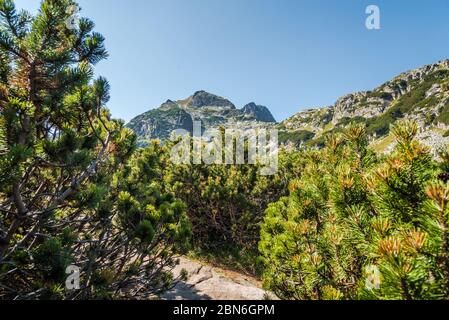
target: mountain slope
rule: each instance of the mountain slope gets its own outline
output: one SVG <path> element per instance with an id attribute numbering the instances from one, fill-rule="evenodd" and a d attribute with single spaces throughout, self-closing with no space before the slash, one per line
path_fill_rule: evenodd
<path id="1" fill-rule="evenodd" d="M 421 129 L 420 139 L 435 150 L 443 146 L 449 139 L 445 137 L 449 132 L 449 59 L 440 62 L 403 73 L 373 90 L 346 95 L 341 98 L 333 105 L 328 107 L 303 111 L 282 122 L 279 126 L 280 130 L 280 140 L 287 143 L 317 145 L 322 144 L 326 135 L 340 130 L 344 126 L 351 122 L 362 122 L 366 124 L 367 130 L 373 141 L 373 146 L 382 148 L 385 144 L 385 140 L 392 124 L 401 119 L 409 119 L 417 121 Z"/>
<path id="2" fill-rule="evenodd" d="M 191 115 L 183 109 L 179 107 L 171 101 L 168 101 L 159 108 L 151 110 L 131 120 L 127 126 L 135 132 L 141 144 L 146 140 L 150 140 L 156 138 L 163 140 L 165 140 L 169 138 L 172 131 L 181 128 L 192 132 L 193 127 L 193 121 Z"/>

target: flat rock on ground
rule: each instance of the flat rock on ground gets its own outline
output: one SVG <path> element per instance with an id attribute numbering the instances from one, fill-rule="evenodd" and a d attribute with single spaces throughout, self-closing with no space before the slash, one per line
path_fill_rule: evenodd
<path id="1" fill-rule="evenodd" d="M 188 274 L 188 281 L 179 281 L 173 289 L 160 297 L 165 300 L 253 300 L 276 299 L 274 295 L 262 289 L 260 281 L 250 276 L 208 265 L 182 257 L 184 258 L 180 258 L 180 263 L 173 271 L 175 277 L 180 276 L 181 270 L 185 269 Z"/>

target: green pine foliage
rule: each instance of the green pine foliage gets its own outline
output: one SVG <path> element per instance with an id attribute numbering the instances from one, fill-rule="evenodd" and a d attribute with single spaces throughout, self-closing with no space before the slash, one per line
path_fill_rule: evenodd
<path id="1" fill-rule="evenodd" d="M 415 123 L 403 121 L 391 130 L 396 139 L 396 147 L 389 156 L 377 157 L 367 148 L 365 128 L 361 125 L 351 125 L 340 135 L 329 138 L 323 150 L 306 152 L 307 162 L 302 177 L 289 185 L 290 194 L 269 206 L 262 226 L 260 248 L 265 267 L 264 279 L 265 285 L 284 299 L 448 299 L 448 294 L 447 249 L 448 229 L 447 194 L 449 187 L 444 173 L 448 168 L 448 154 L 442 154 L 443 162 L 439 164 L 435 162 L 427 149 L 414 140 L 418 130 Z"/>
<path id="2" fill-rule="evenodd" d="M 279 159 L 279 170 L 274 176 L 266 176 L 260 175 L 261 164 L 252 165 L 248 164 L 240 165 L 209 165 L 203 164 L 193 165 L 189 164 L 177 165 L 167 162 L 164 174 L 164 183 L 168 192 L 172 192 L 186 204 L 188 216 L 192 224 L 192 247 L 195 254 L 212 261 L 221 264 L 253 274 L 258 273 L 258 254 L 257 245 L 260 233 L 260 224 L 263 218 L 264 212 L 270 202 L 276 201 L 285 194 L 289 181 L 296 177 L 296 173 L 300 174 L 302 164 L 301 155 L 297 152 L 284 150 L 280 150 Z M 167 150 L 171 149 L 169 144 Z"/>
<path id="3" fill-rule="evenodd" d="M 94 23 L 87 19 L 81 19 L 78 28 L 68 28 L 66 24 L 73 0 L 43 0 L 39 11 L 35 17 L 24 11 L 17 11 L 12 0 L 0 0 L 0 272 L 0 298 L 15 299 L 49 299 L 130 298 L 149 297 L 168 289 L 174 280 L 170 270 L 177 264 L 173 254 L 186 249 L 190 232 L 190 224 L 185 213 L 185 206 L 171 194 L 165 193 L 155 181 L 160 181 L 162 171 L 158 147 L 153 145 L 144 150 L 136 151 L 136 137 L 119 121 L 113 120 L 105 106 L 109 99 L 109 83 L 103 78 L 93 79 L 93 66 L 107 56 L 103 36 L 93 31 Z M 81 268 L 80 291 L 65 290 L 66 269 L 70 264 Z"/>
<path id="4" fill-rule="evenodd" d="M 153 298 L 171 288 L 176 280 L 171 272 L 177 263 L 176 257 L 189 251 L 235 268 L 256 274 L 262 269 L 265 286 L 283 299 L 449 299 L 449 152 L 441 152 L 439 162 L 415 139 L 419 129 L 414 122 L 402 121 L 392 128 L 391 123 L 417 106 L 426 107 L 435 103 L 424 95 L 434 81 L 445 81 L 448 73 L 434 72 L 413 93 L 407 94 L 384 114 L 365 123 L 359 119 L 344 119 L 330 132 L 317 138 L 311 132 L 299 131 L 289 136 L 281 132 L 280 141 L 294 139 L 303 150 L 280 149 L 278 172 L 272 176 L 260 176 L 261 165 L 173 164 L 170 160 L 171 143 L 164 145 L 154 141 L 138 150 L 136 136 L 120 121 L 114 120 L 106 107 L 110 89 L 106 78 L 93 79 L 95 65 L 108 56 L 103 37 L 94 31 L 94 23 L 83 17 L 76 28 L 68 28 L 69 7 L 76 4 L 74 0 L 43 0 L 36 16 L 16 9 L 13 0 L 0 0 L 0 299 L 92 299 Z M 389 155 L 376 155 L 368 146 L 368 139 L 373 133 L 393 135 L 397 144 Z M 65 289 L 66 271 L 71 264 L 81 269 L 80 290 L 73 291 Z M 387 92 L 374 92 L 373 96 L 392 99 Z M 446 116 L 448 105 L 443 105 L 441 115 Z"/>

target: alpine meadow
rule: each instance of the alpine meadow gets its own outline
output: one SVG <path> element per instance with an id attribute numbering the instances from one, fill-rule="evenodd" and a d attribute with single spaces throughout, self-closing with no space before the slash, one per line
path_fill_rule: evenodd
<path id="1" fill-rule="evenodd" d="M 97 76 L 98 65 L 107 61 L 106 40 L 89 18 L 73 18 L 79 7 L 75 0 L 42 0 L 37 11 L 23 10 L 12 0 L 0 0 L 0 300 L 204 300 L 449 300 L 449 59 L 416 66 L 371 90 L 345 95 L 329 106 L 300 111 L 282 121 L 268 107 L 239 98 L 237 103 L 201 88 L 165 102 L 139 115 L 132 104 L 119 106 L 135 113 L 127 121 L 116 119 L 110 106 L 114 93 L 126 88 L 112 87 L 105 77 Z M 263 175 L 267 156 L 276 163 L 275 170 Z M 185 154 L 185 162 L 172 161 L 174 154 Z M 215 156 L 214 161 L 205 161 L 207 154 Z M 383 32 L 380 27 L 366 32 Z M 187 136 L 183 150 L 178 147 Z"/>

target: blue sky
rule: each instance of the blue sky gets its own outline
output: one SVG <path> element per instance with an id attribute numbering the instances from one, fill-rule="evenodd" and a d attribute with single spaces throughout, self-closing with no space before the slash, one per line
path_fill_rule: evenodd
<path id="1" fill-rule="evenodd" d="M 282 120 L 305 108 L 330 105 L 339 97 L 347 93 L 373 88 L 401 72 L 449 57 L 449 0 L 412 1 L 406 0 L 156 0 L 80 0 L 82 15 L 91 18 L 96 24 L 96 30 L 105 36 L 110 58 L 97 66 L 96 74 L 106 76 L 112 85 L 110 108 L 115 117 L 128 120 L 141 113 L 158 106 L 167 99 L 182 99 L 201 89 L 226 97 L 240 107 L 251 101 L 268 106 L 277 120 Z M 371 4 L 379 5 L 381 12 L 381 30 L 366 30 L 365 25 L 365 8 Z M 38 6 L 39 0 L 16 0 L 17 7 L 35 10 Z"/>

